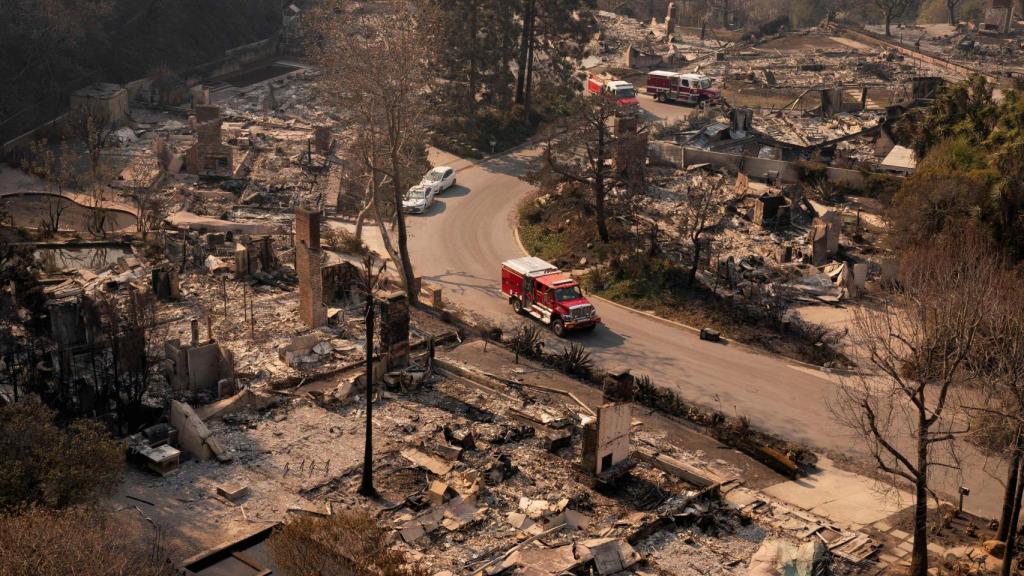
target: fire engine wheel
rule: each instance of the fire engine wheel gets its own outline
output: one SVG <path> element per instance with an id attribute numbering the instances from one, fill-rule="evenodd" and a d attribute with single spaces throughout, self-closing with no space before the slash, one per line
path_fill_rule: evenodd
<path id="1" fill-rule="evenodd" d="M 514 311 L 518 314 L 523 314 L 524 311 L 522 303 L 517 297 L 512 300 L 512 306 Z"/>
<path id="2" fill-rule="evenodd" d="M 665 100 L 664 94 L 658 93 L 655 96 L 655 100 L 658 102 L 664 102 Z"/>
<path id="3" fill-rule="evenodd" d="M 564 337 L 566 330 L 563 322 L 561 319 L 557 319 L 552 322 L 551 327 L 554 334 L 559 337 Z"/>

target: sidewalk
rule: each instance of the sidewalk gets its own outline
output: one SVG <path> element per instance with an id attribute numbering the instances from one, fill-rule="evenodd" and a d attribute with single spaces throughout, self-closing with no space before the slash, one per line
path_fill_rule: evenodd
<path id="1" fill-rule="evenodd" d="M 817 465 L 818 471 L 797 480 L 780 483 L 762 490 L 767 494 L 816 514 L 826 517 L 853 531 L 883 520 L 897 513 L 914 502 L 911 494 L 881 485 L 873 479 L 839 469 L 829 458 L 821 457 Z"/>

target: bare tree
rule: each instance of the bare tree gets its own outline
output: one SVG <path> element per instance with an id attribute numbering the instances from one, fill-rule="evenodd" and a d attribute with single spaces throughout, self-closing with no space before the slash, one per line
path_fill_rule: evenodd
<path id="1" fill-rule="evenodd" d="M 66 125 L 74 137 L 79 140 L 86 150 L 93 181 L 99 181 L 103 164 L 102 152 L 108 141 L 116 131 L 116 127 L 109 118 L 97 114 L 88 106 L 83 105 L 72 110 L 67 117 Z"/>
<path id="2" fill-rule="evenodd" d="M 114 405 L 118 426 L 122 430 L 141 406 L 153 380 L 153 369 L 156 353 L 156 338 L 154 334 L 156 306 L 155 296 L 150 292 L 140 292 L 132 288 L 124 297 L 110 296 L 89 303 L 87 310 L 89 324 L 100 328 L 95 335 L 91 357 L 94 367 L 94 376 L 101 385 L 102 392 Z"/>
<path id="3" fill-rule="evenodd" d="M 927 499 L 933 493 L 928 482 L 932 468 L 957 468 L 953 449 L 956 436 L 967 431 L 949 407 L 959 389 L 974 379 L 968 362 L 976 349 L 986 307 L 993 301 L 992 281 L 999 267 L 982 241 L 963 234 L 959 238 L 941 237 L 932 244 L 908 249 L 901 261 L 901 291 L 886 300 L 879 311 L 858 310 L 854 322 L 861 352 L 874 373 L 846 378 L 831 406 L 836 417 L 864 439 L 879 469 L 896 481 L 905 480 L 914 486 L 914 540 L 912 552 L 911 576 L 927 575 L 928 514 Z M 938 451 L 945 447 L 950 458 L 944 458 Z"/>
<path id="4" fill-rule="evenodd" d="M 107 232 L 107 223 L 108 211 L 106 205 L 107 188 L 105 183 L 112 177 L 109 164 L 103 157 L 103 150 L 117 129 L 109 117 L 95 113 L 89 106 L 82 105 L 70 112 L 67 121 L 70 132 L 85 148 L 89 169 L 87 173 L 79 174 L 78 182 L 81 188 L 89 193 L 91 204 L 90 216 L 88 224 L 89 231 L 96 236 L 105 236 Z"/>
<path id="5" fill-rule="evenodd" d="M 575 110 L 564 125 L 549 131 L 544 152 L 544 161 L 548 169 L 565 179 L 589 187 L 592 195 L 597 232 L 601 242 L 608 242 L 610 238 L 607 223 L 606 199 L 610 188 L 621 180 L 621 176 L 613 169 L 612 161 L 616 156 L 618 141 L 615 131 L 615 124 L 619 108 L 615 99 L 608 94 L 580 99 Z"/>
<path id="6" fill-rule="evenodd" d="M 40 232 L 45 236 L 52 236 L 59 232 L 62 215 L 70 205 L 70 201 L 64 194 L 77 180 L 77 164 L 79 157 L 66 142 L 62 141 L 56 153 L 45 139 L 30 143 L 32 159 L 23 163 L 23 167 L 45 180 L 48 188 L 48 196 L 46 200 L 47 210 L 46 220 L 40 222 Z"/>
<path id="7" fill-rule="evenodd" d="M 974 361 L 983 375 L 976 405 L 971 405 L 967 409 L 972 422 L 982 422 L 977 431 L 978 441 L 990 451 L 1001 451 L 1008 468 L 1003 502 L 996 539 L 1006 544 L 1002 568 L 1003 576 L 1010 575 L 1014 560 L 1024 481 L 1022 477 L 1022 444 L 1024 433 L 1024 291 L 1020 277 L 1009 271 L 995 279 L 994 285 L 999 296 L 991 301 L 985 319 L 982 344 Z"/>
<path id="8" fill-rule="evenodd" d="M 362 241 L 362 233 L 366 217 L 371 209 L 373 208 L 373 198 L 370 197 L 371 185 L 368 179 L 363 198 L 362 207 L 357 214 L 354 235 L 357 241 Z"/>
<path id="9" fill-rule="evenodd" d="M 891 25 L 892 21 L 901 17 L 908 12 L 910 8 L 916 5 L 916 0 L 873 0 L 874 4 L 882 11 L 885 33 L 886 36 L 891 36 Z"/>
<path id="10" fill-rule="evenodd" d="M 688 284 L 692 286 L 695 281 L 700 262 L 706 232 L 718 224 L 724 208 L 723 198 L 721 198 L 720 179 L 716 178 L 713 182 L 706 182 L 689 189 L 686 193 L 686 199 L 680 204 L 677 223 L 681 237 L 689 242 L 692 258 L 688 278 Z"/>
<path id="11" fill-rule="evenodd" d="M 413 267 L 409 254 L 406 224 L 401 205 L 413 173 L 422 168 L 427 138 L 424 126 L 425 101 L 427 81 L 427 42 L 422 38 L 410 6 L 405 2 L 383 0 L 374 3 L 379 10 L 360 14 L 350 7 L 322 11 L 319 16 L 319 40 L 313 54 L 324 70 L 328 92 L 336 96 L 339 109 L 347 110 L 364 149 L 362 156 L 375 200 L 380 187 L 389 186 L 394 210 L 397 241 L 396 261 L 410 302 L 417 302 Z"/>
<path id="12" fill-rule="evenodd" d="M 137 210 L 138 231 L 145 241 L 149 231 L 162 219 L 162 204 L 158 188 L 163 175 L 158 162 L 151 158 L 140 156 L 132 159 L 125 171 L 125 183 L 129 189 L 129 193 L 136 204 Z"/>
<path id="13" fill-rule="evenodd" d="M 395 202 L 392 194 L 387 189 L 388 177 L 376 168 L 382 161 L 380 157 L 381 150 L 371 134 L 365 133 L 353 140 L 352 147 L 360 158 L 356 165 L 361 168 L 361 172 L 351 176 L 365 178 L 367 191 L 366 204 L 359 214 L 364 218 L 367 211 L 372 209 L 386 253 L 394 262 L 402 262 L 401 250 L 396 249 L 387 222 L 404 217 L 400 212 L 400 203 Z M 361 220 L 357 219 L 357 238 L 361 240 Z M 406 286 L 406 278 L 403 273 L 401 280 Z M 404 272 L 404 268 L 399 267 L 400 274 Z"/>

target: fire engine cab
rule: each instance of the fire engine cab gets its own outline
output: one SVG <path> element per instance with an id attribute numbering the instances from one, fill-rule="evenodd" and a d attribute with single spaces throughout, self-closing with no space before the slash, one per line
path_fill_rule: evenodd
<path id="1" fill-rule="evenodd" d="M 645 92 L 659 101 L 678 101 L 696 104 L 707 102 L 715 105 L 721 101 L 721 94 L 719 90 L 712 87 L 714 83 L 713 79 L 707 76 L 698 74 L 683 74 L 666 71 L 653 71 L 648 74 Z"/>
<path id="2" fill-rule="evenodd" d="M 580 330 L 592 330 L 601 322 L 594 307 L 584 296 L 577 282 L 550 263 L 535 257 L 524 257 L 507 261 L 502 264 L 502 292 L 517 313 L 529 315 L 548 325 L 557 336 L 561 337 L 569 331 Z"/>
<path id="3" fill-rule="evenodd" d="M 629 115 L 639 113 L 639 103 L 636 96 L 636 89 L 631 83 L 620 80 L 609 74 L 594 74 L 587 77 L 586 89 L 590 94 L 608 96 L 613 97 L 620 111 L 620 115 L 624 114 Z"/>

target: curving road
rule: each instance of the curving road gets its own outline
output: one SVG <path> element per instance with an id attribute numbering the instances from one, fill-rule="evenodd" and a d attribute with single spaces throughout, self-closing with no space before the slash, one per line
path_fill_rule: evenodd
<path id="1" fill-rule="evenodd" d="M 605 323 L 592 333 L 575 335 L 571 338 L 587 346 L 598 364 L 628 367 L 635 374 L 648 373 L 656 384 L 673 388 L 684 398 L 693 403 L 748 417 L 756 427 L 828 452 L 846 454 L 860 450 L 861 443 L 835 421 L 827 406 L 841 382 L 834 376 L 743 347 L 702 342 L 693 330 L 600 300 L 596 305 Z M 515 318 L 500 292 L 500 262 L 523 254 L 514 232 L 517 207 L 534 188 L 521 179 L 541 153 L 538 147 L 529 147 L 474 164 L 434 151 L 433 163 L 452 165 L 458 172 L 458 185 L 440 196 L 428 215 L 410 217 L 410 250 L 417 274 L 430 284 L 442 286 L 446 300 L 501 325 Z M 997 514 L 1002 488 L 975 463 L 967 480 L 943 478 L 945 493 L 953 493 L 962 482 L 973 490 L 967 502 L 970 511 L 992 517 Z M 667 106 L 644 101 L 645 106 Z"/>
<path id="2" fill-rule="evenodd" d="M 692 402 L 718 408 L 727 413 L 747 415 L 757 425 L 792 440 L 832 449 L 847 447 L 851 440 L 836 429 L 831 415 L 822 407 L 836 383 L 816 370 L 797 367 L 780 358 L 740 347 L 701 342 L 693 330 L 599 300 L 596 304 L 605 323 L 592 333 L 573 335 L 572 339 L 587 346 L 596 360 L 605 365 L 622 365 L 637 373 L 648 373 L 658 385 L 671 386 Z M 530 163 L 540 152 L 534 147 L 472 165 L 454 163 L 458 171 L 458 186 L 441 195 L 428 215 L 410 218 L 410 247 L 417 274 L 430 284 L 442 286 L 446 300 L 501 325 L 514 318 L 508 304 L 499 291 L 501 261 L 524 255 L 514 233 L 517 206 L 534 188 L 518 178 L 530 169 Z"/>

